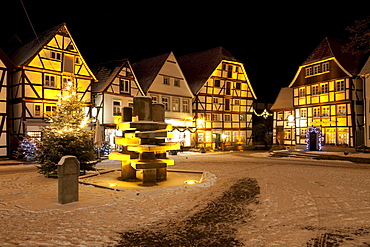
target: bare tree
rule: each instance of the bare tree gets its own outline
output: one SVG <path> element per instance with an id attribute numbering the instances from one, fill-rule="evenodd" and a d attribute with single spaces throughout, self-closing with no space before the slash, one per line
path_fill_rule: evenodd
<path id="1" fill-rule="evenodd" d="M 348 43 L 342 48 L 343 52 L 352 53 L 350 54 L 357 55 L 362 55 L 370 53 L 370 16 L 369 16 L 365 18 L 364 19 L 355 21 L 355 25 L 347 27 L 346 29 L 350 34 L 349 38 L 350 42 Z"/>

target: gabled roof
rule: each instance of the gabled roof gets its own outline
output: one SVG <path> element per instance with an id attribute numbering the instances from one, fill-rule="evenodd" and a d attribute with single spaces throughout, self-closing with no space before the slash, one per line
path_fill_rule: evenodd
<path id="1" fill-rule="evenodd" d="M 186 55 L 182 56 L 177 59 L 188 83 L 194 94 L 197 94 L 200 89 L 209 78 L 222 60 L 238 61 L 232 54 L 222 47 L 218 47 L 216 48 L 196 53 Z"/>
<path id="2" fill-rule="evenodd" d="M 38 35 L 38 38 L 33 39 L 24 44 L 19 48 L 10 54 L 9 53 L 9 57 L 13 62 L 16 66 L 20 66 L 27 65 L 34 57 L 36 55 L 41 51 L 43 47 L 49 43 L 52 38 L 56 35 L 58 31 L 65 27 L 65 23 L 62 23 Z"/>
<path id="3" fill-rule="evenodd" d="M 3 61 L 3 62 L 9 71 L 10 70 L 12 69 L 16 67 L 15 66 L 14 64 L 3 51 L 4 50 L 0 49 L 0 60 Z"/>
<path id="4" fill-rule="evenodd" d="M 67 28 L 66 23 L 62 23 L 40 34 L 35 38 L 31 40 L 24 44 L 13 52 L 9 53 L 9 57 L 16 66 L 25 66 L 30 63 L 35 56 L 52 40 L 55 35 L 59 34 L 65 36 L 69 36 L 74 45 L 76 50 L 80 55 L 82 60 L 86 64 L 74 41 Z M 95 81 L 96 79 L 94 75 L 88 66 L 86 68 L 89 72 Z"/>
<path id="5" fill-rule="evenodd" d="M 341 69 L 346 75 L 351 77 L 353 76 L 357 76 L 361 69 L 364 62 L 362 57 L 343 52 L 342 48 L 345 44 L 344 42 L 337 39 L 331 38 L 326 37 L 316 48 L 308 57 L 299 68 L 296 74 L 289 86 L 292 87 L 295 83 L 302 69 L 303 68 L 311 64 L 317 63 L 324 60 L 329 59 L 333 60 Z"/>
<path id="6" fill-rule="evenodd" d="M 287 110 L 293 109 L 293 89 L 288 87 L 284 87 L 283 89 L 282 87 L 274 103 L 270 109 L 270 111 Z"/>
<path id="7" fill-rule="evenodd" d="M 121 71 L 128 60 L 127 59 L 123 59 L 121 60 L 117 60 L 99 64 L 93 70 L 93 72 L 96 77 L 98 81 L 98 82 L 92 84 L 92 91 L 95 92 L 101 92 L 105 90 L 119 73 Z"/>
<path id="8" fill-rule="evenodd" d="M 302 65 L 306 65 L 333 57 L 335 57 L 342 67 L 348 72 L 353 75 L 357 75 L 361 68 L 361 59 L 357 56 L 351 55 L 350 53 L 346 53 L 342 51 L 342 47 L 346 44 L 344 42 L 337 39 L 331 38 L 326 37 L 319 45 L 309 56 L 303 63 Z"/>
<path id="9" fill-rule="evenodd" d="M 367 61 L 363 67 L 359 74 L 362 76 L 369 75 L 370 73 L 370 55 Z"/>
<path id="10" fill-rule="evenodd" d="M 155 78 L 171 53 L 166 53 L 161 55 L 150 58 L 144 59 L 132 64 L 132 67 L 139 83 L 143 91 L 146 92 L 148 91 Z"/>
<path id="11" fill-rule="evenodd" d="M 127 64 L 133 73 L 132 69 L 128 59 L 121 59 L 99 64 L 93 69 L 93 73 L 94 73 L 98 81 L 98 82 L 92 84 L 92 92 L 99 93 L 97 92 L 102 92 L 106 90 L 116 77 Z M 132 73 L 135 81 L 137 84 L 137 81 L 135 75 L 136 74 Z M 141 88 L 140 85 L 137 85 L 140 91 L 143 93 Z"/>

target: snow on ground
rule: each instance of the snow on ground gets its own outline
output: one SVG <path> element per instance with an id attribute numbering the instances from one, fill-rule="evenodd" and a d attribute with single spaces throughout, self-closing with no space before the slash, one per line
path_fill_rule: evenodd
<path id="1" fill-rule="evenodd" d="M 267 157 L 268 152 L 234 152 L 205 154 L 184 153 L 170 157 L 176 160 L 173 169 L 195 170 L 207 172 L 205 183 L 194 186 L 186 185 L 168 189 L 162 188 L 153 193 L 129 193 L 98 188 L 86 185 L 80 185 L 80 201 L 64 205 L 57 204 L 57 180 L 44 178 L 33 166 L 0 166 L 0 246 L 112 246 L 118 243 L 122 232 L 156 228 L 160 225 L 166 227 L 167 222 L 186 222 L 190 215 L 200 215 L 196 212 L 216 212 L 210 207 L 214 204 L 219 205 L 217 198 L 223 198 L 223 193 L 242 179 L 251 178 L 256 180 L 260 189 L 258 203 L 249 205 L 245 212 L 251 217 L 238 227 L 238 238 L 247 246 L 306 246 L 306 243 L 317 243 L 322 236 L 348 236 L 341 239 L 350 246 L 360 246 L 370 242 L 370 170 L 368 166 L 345 162 L 309 160 L 290 158 L 273 158 Z M 115 169 L 120 167 L 120 163 L 106 161 L 99 164 L 97 168 Z"/>

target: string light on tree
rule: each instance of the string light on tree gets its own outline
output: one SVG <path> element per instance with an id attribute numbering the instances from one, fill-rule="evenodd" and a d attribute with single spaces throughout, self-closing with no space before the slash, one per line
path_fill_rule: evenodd
<path id="1" fill-rule="evenodd" d="M 73 155 L 77 157 L 80 162 L 82 167 L 90 161 L 94 159 L 94 152 L 92 140 L 93 135 L 93 131 L 89 130 L 86 128 L 90 122 L 90 118 L 87 118 L 84 110 L 85 106 L 80 100 L 76 86 L 72 79 L 68 79 L 64 78 L 62 86 L 62 91 L 57 103 L 56 111 L 47 117 L 50 124 L 43 128 L 43 136 L 38 156 L 39 168 L 39 172 L 47 176 L 51 173 L 55 173 L 57 164 L 62 156 L 67 155 Z"/>

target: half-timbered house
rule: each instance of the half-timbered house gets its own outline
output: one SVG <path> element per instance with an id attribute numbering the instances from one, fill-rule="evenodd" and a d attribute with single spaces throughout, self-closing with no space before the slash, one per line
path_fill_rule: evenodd
<path id="1" fill-rule="evenodd" d="M 192 91 L 189 87 L 186 79 L 173 52 L 172 52 L 139 61 L 133 64 L 133 69 L 146 96 L 151 96 L 154 103 L 162 103 L 165 107 L 165 121 L 173 126 L 173 141 L 180 142 L 183 146 L 188 147 L 192 145 L 191 140 L 191 135 L 194 130 L 192 118 L 192 110 L 191 105 L 193 97 Z"/>
<path id="2" fill-rule="evenodd" d="M 297 145 L 301 144 L 314 143 L 309 139 L 313 130 L 315 141 L 320 143 L 317 146 L 318 149 L 320 145 L 336 145 L 353 147 L 363 143 L 363 129 L 364 121 L 363 98 L 363 87 L 362 80 L 357 77 L 361 67 L 361 60 L 347 53 L 343 53 L 341 49 L 342 43 L 335 39 L 329 38 L 325 38 L 303 63 L 299 68 L 289 87 L 293 89 L 293 104 L 295 112 L 295 140 Z"/>
<path id="3" fill-rule="evenodd" d="M 9 116 L 11 135 L 16 146 L 18 140 L 26 136 L 35 137 L 41 137 L 41 126 L 45 125 L 45 117 L 48 115 L 53 115 L 56 109 L 56 104 L 62 88 L 67 86 L 72 83 L 76 85 L 80 99 L 86 106 L 86 115 L 90 114 L 91 96 L 91 81 L 96 79 L 81 55 L 65 23 L 63 23 L 50 29 L 39 35 L 34 39 L 24 44 L 9 55 L 10 59 L 16 65 L 16 69 L 10 72 L 9 96 L 10 112 Z"/>
<path id="4" fill-rule="evenodd" d="M 8 115 L 7 105 L 8 99 L 7 86 L 8 74 L 8 70 L 13 69 L 14 65 L 13 64 L 2 50 L 0 48 L 0 157 L 6 157 L 9 155 L 8 144 L 8 122 L 7 113 Z"/>
<path id="5" fill-rule="evenodd" d="M 197 129 L 197 145 L 214 149 L 219 149 L 223 145 L 230 148 L 242 148 L 247 145 L 252 145 L 252 126 L 253 102 L 256 98 L 243 64 L 221 46 L 213 49 L 197 53 L 181 56 L 178 60 L 191 89 L 195 97 L 193 103 L 193 114 Z"/>
<path id="6" fill-rule="evenodd" d="M 360 72 L 360 75 L 363 81 L 364 85 L 364 112 L 365 116 L 364 133 L 364 144 L 366 147 L 370 147 L 370 56 Z"/>
<path id="7" fill-rule="evenodd" d="M 295 120 L 294 115 L 295 113 L 293 105 L 293 89 L 288 87 L 283 87 L 280 91 L 273 105 L 270 109 L 273 113 L 273 144 L 282 146 L 293 147 L 295 146 Z"/>
<path id="8" fill-rule="evenodd" d="M 128 59 L 122 59 L 97 65 L 93 72 L 95 74 L 98 81 L 92 84 L 93 102 L 92 114 L 95 119 L 98 119 L 104 130 L 105 141 L 109 142 L 112 146 L 114 143 L 114 137 L 116 134 L 116 124 L 122 122 L 122 108 L 126 106 L 132 106 L 134 96 L 143 96 L 144 94 L 135 76 Z"/>

